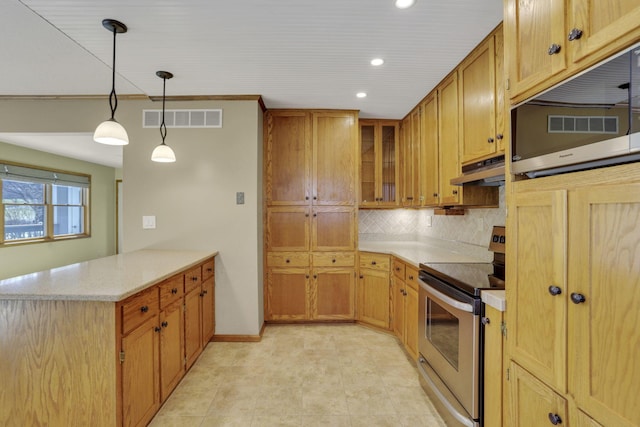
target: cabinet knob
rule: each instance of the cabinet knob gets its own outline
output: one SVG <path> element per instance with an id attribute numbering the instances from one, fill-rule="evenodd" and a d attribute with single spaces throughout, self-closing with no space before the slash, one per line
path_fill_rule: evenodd
<path id="1" fill-rule="evenodd" d="M 154 326 L 154 331 L 156 332 L 160 332 L 161 330 L 161 328 L 157 326 L 155 328 Z"/>
<path id="2" fill-rule="evenodd" d="M 371 261 L 371 265 L 376 265 L 377 264 L 376 261 Z"/>
<path id="3" fill-rule="evenodd" d="M 570 32 L 568 36 L 568 40 L 571 41 L 577 40 L 581 38 L 583 34 L 583 31 L 577 28 L 573 28 Z"/>
<path id="4" fill-rule="evenodd" d="M 313 200 L 317 200 L 317 196 L 313 196 Z"/>
<path id="5" fill-rule="evenodd" d="M 396 271 L 400 271 L 400 267 L 396 267 L 395 269 Z"/>
<path id="6" fill-rule="evenodd" d="M 363 279 L 363 275 L 360 275 L 359 278 L 362 279 Z"/>
<path id="7" fill-rule="evenodd" d="M 409 280 L 414 280 L 414 276 L 410 275 L 409 278 Z"/>
<path id="8" fill-rule="evenodd" d="M 208 269 L 207 267 L 207 272 L 211 272 L 209 273 L 213 272 L 213 268 L 209 267 Z"/>
<path id="9" fill-rule="evenodd" d="M 305 200 L 309 200 L 309 196 L 305 196 Z"/>
<path id="10" fill-rule="evenodd" d="M 196 281 L 198 280 L 198 277 L 196 276 L 194 276 L 190 279 L 195 282 Z"/>
<path id="11" fill-rule="evenodd" d="M 336 263 L 336 259 L 334 259 L 336 258 L 332 259 L 332 263 Z"/>
<path id="12" fill-rule="evenodd" d="M 404 296 L 407 296 L 407 294 L 406 290 L 403 289 L 402 292 Z"/>
<path id="13" fill-rule="evenodd" d="M 172 288 L 171 291 L 172 294 L 177 294 L 178 290 L 177 288 Z"/>
<path id="14" fill-rule="evenodd" d="M 317 279 L 317 275 L 313 275 L 313 278 L 316 279 Z"/>
<path id="15" fill-rule="evenodd" d="M 163 321 L 161 324 L 161 326 L 165 328 L 168 327 L 168 323 L 167 321 Z"/>
<path id="16" fill-rule="evenodd" d="M 561 46 L 557 44 L 553 43 L 548 49 L 548 54 L 551 55 L 558 54 L 561 50 Z"/>
<path id="17" fill-rule="evenodd" d="M 433 197 L 438 197 L 438 193 L 433 193 Z"/>
<path id="18" fill-rule="evenodd" d="M 493 137 L 489 137 L 487 140 L 488 143 L 492 143 L 494 142 L 494 138 Z"/>
<path id="19" fill-rule="evenodd" d="M 308 212 L 306 215 L 305 213 L 305 217 L 309 217 L 309 216 Z"/>
<path id="20" fill-rule="evenodd" d="M 317 217 L 317 214 L 315 213 L 314 212 L 313 217 Z"/>
<path id="21" fill-rule="evenodd" d="M 286 263 L 290 263 L 290 260 L 288 259 L 285 260 Z"/>
<path id="22" fill-rule="evenodd" d="M 548 415 L 551 424 L 556 425 L 562 424 L 562 420 L 560 416 L 558 414 L 550 413 Z"/>
<path id="23" fill-rule="evenodd" d="M 307 278 L 305 279 L 309 279 L 310 276 L 308 275 L 304 276 Z"/>
<path id="24" fill-rule="evenodd" d="M 454 190 L 451 192 L 455 195 L 459 194 L 458 193 L 458 190 Z"/>
<path id="25" fill-rule="evenodd" d="M 497 140 L 502 140 L 504 138 L 503 134 L 497 134 L 496 137 Z"/>
<path id="26" fill-rule="evenodd" d="M 562 292 L 561 288 L 560 288 L 557 286 L 551 285 L 553 286 L 549 286 L 548 290 L 551 295 L 553 296 L 560 295 Z"/>
<path id="27" fill-rule="evenodd" d="M 481 320 L 481 321 L 483 325 L 487 325 L 490 324 L 490 318 L 486 317 L 482 317 Z"/>
<path id="28" fill-rule="evenodd" d="M 570 297 L 573 303 L 576 304 L 580 304 L 585 302 L 586 300 L 585 296 L 579 293 L 571 293 Z"/>
<path id="29" fill-rule="evenodd" d="M 144 313 L 148 312 L 149 308 L 148 306 L 142 306 L 140 309 L 141 312 Z"/>

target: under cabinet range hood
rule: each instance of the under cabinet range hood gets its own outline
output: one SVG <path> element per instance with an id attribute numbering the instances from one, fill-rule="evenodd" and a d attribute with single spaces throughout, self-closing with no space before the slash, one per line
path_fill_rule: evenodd
<path id="1" fill-rule="evenodd" d="M 504 185 L 505 177 L 505 156 L 501 155 L 493 158 L 473 163 L 462 167 L 462 175 L 450 180 L 451 185 L 466 186 L 470 185 L 483 186 L 499 186 Z"/>

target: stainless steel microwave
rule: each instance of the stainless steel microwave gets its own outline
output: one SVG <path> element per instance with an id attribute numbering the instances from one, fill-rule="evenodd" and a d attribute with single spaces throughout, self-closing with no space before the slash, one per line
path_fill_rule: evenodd
<path id="1" fill-rule="evenodd" d="M 524 174 L 530 177 L 542 176 L 636 161 L 640 161 L 640 45 L 617 54 L 584 72 L 511 109 L 512 136 L 511 141 L 511 173 Z"/>

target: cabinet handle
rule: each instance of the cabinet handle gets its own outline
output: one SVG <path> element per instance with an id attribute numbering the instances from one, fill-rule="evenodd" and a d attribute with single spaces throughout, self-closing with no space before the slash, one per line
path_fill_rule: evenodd
<path id="1" fill-rule="evenodd" d="M 148 312 L 149 308 L 148 306 L 142 306 L 140 309 L 141 312 L 144 313 Z"/>
<path id="2" fill-rule="evenodd" d="M 313 196 L 313 200 L 317 200 L 317 196 Z"/>
<path id="3" fill-rule="evenodd" d="M 459 194 L 458 193 L 458 190 L 454 190 L 451 192 L 455 195 Z"/>
<path id="4" fill-rule="evenodd" d="M 172 288 L 171 291 L 172 294 L 177 294 L 178 290 L 177 288 Z"/>
<path id="5" fill-rule="evenodd" d="M 406 199 L 409 201 L 413 201 L 415 199 L 412 197 L 407 197 Z"/>
<path id="6" fill-rule="evenodd" d="M 305 196 L 305 200 L 309 200 L 309 196 Z"/>
<path id="7" fill-rule="evenodd" d="M 288 259 L 285 260 L 286 263 L 290 263 L 290 260 Z"/>
<path id="8" fill-rule="evenodd" d="M 490 318 L 486 317 L 482 317 L 481 319 L 481 323 L 484 325 L 486 325 L 490 324 Z"/>
<path id="9" fill-rule="evenodd" d="M 208 293 L 208 290 L 204 290 L 203 293 L 205 295 L 209 294 Z"/>
<path id="10" fill-rule="evenodd" d="M 497 140 L 502 140 L 504 138 L 503 134 L 497 134 L 496 137 Z"/>
<path id="11" fill-rule="evenodd" d="M 317 279 L 317 275 L 313 275 L 313 278 L 316 279 Z"/>
<path id="12" fill-rule="evenodd" d="M 553 286 L 549 286 L 548 290 L 551 295 L 553 296 L 560 295 L 562 292 L 561 288 L 560 288 L 556 286 L 552 285 Z"/>
<path id="13" fill-rule="evenodd" d="M 548 415 L 551 424 L 556 425 L 562 424 L 562 420 L 560 416 L 558 414 L 550 413 Z"/>
<path id="14" fill-rule="evenodd" d="M 360 275 L 359 278 L 362 279 L 363 279 L 363 275 Z"/>
<path id="15" fill-rule="evenodd" d="M 414 280 L 414 276 L 410 275 L 409 278 L 409 280 Z"/>
<path id="16" fill-rule="evenodd" d="M 377 264 L 376 261 L 371 261 L 371 265 L 376 265 Z"/>
<path id="17" fill-rule="evenodd" d="M 433 193 L 433 197 L 438 197 L 438 193 Z"/>
<path id="18" fill-rule="evenodd" d="M 306 215 L 305 213 L 305 217 L 309 217 L 309 216 L 308 212 Z"/>
<path id="19" fill-rule="evenodd" d="M 577 40 L 581 38 L 583 34 L 583 31 L 577 28 L 573 28 L 570 32 L 568 36 L 568 40 L 571 41 Z"/>
<path id="20" fill-rule="evenodd" d="M 561 50 L 561 46 L 557 44 L 553 43 L 548 49 L 548 54 L 551 55 L 558 54 Z"/>
<path id="21" fill-rule="evenodd" d="M 571 293 L 570 297 L 573 303 L 576 304 L 580 304 L 585 302 L 586 300 L 585 296 L 579 293 Z"/>
<path id="22" fill-rule="evenodd" d="M 317 214 L 315 213 L 314 212 L 313 217 L 317 217 Z"/>
<path id="23" fill-rule="evenodd" d="M 334 259 L 336 258 L 332 259 L 332 263 L 336 263 L 336 259 Z"/>
<path id="24" fill-rule="evenodd" d="M 154 331 L 156 332 L 160 332 L 161 330 L 161 328 L 157 326 L 155 328 L 154 326 Z"/>
<path id="25" fill-rule="evenodd" d="M 213 268 L 209 267 L 208 269 L 207 267 L 207 272 L 213 272 Z"/>
<path id="26" fill-rule="evenodd" d="M 165 328 L 168 327 L 168 323 L 167 321 L 163 321 L 161 324 L 161 326 Z"/>
<path id="27" fill-rule="evenodd" d="M 396 267 L 395 269 L 396 271 L 400 271 L 400 267 Z"/>
<path id="28" fill-rule="evenodd" d="M 304 276 L 307 278 L 305 279 L 309 279 L 310 276 L 308 275 Z"/>
<path id="29" fill-rule="evenodd" d="M 488 143 L 492 143 L 494 142 L 494 138 L 493 137 L 489 137 L 487 140 Z"/>
<path id="30" fill-rule="evenodd" d="M 196 276 L 194 276 L 190 279 L 195 282 L 196 281 L 198 280 L 198 277 Z"/>

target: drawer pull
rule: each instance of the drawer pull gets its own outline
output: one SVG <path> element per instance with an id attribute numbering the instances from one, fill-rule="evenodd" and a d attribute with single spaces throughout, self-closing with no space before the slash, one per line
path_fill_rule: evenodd
<path id="1" fill-rule="evenodd" d="M 198 277 L 196 276 L 194 276 L 190 279 L 195 282 L 198 281 Z"/>
<path id="2" fill-rule="evenodd" d="M 157 326 L 155 328 L 154 326 L 154 331 L 156 332 L 160 332 L 161 330 L 161 328 Z"/>
<path id="3" fill-rule="evenodd" d="M 580 304 L 585 302 L 586 300 L 585 296 L 579 293 L 571 293 L 570 297 L 573 303 L 576 304 Z"/>
<path id="4" fill-rule="evenodd" d="M 161 324 L 162 327 L 164 328 L 168 327 L 168 323 L 167 321 L 163 321 Z"/>
<path id="5" fill-rule="evenodd" d="M 213 273 L 213 268 L 209 267 L 208 269 L 207 267 L 207 272 L 211 273 L 212 271 Z"/>
<path id="6" fill-rule="evenodd" d="M 493 137 L 489 137 L 487 140 L 488 143 L 492 143 L 494 142 L 494 138 Z"/>
<path id="7" fill-rule="evenodd" d="M 568 36 L 568 40 L 571 41 L 573 41 L 581 38 L 583 34 L 583 31 L 577 28 L 573 28 L 570 32 Z"/>
<path id="8" fill-rule="evenodd" d="M 371 264 L 372 265 L 376 265 L 377 264 L 376 261 L 372 261 Z"/>
<path id="9" fill-rule="evenodd" d="M 336 259 L 334 259 L 336 258 L 332 259 L 332 263 L 336 263 Z"/>
<path id="10" fill-rule="evenodd" d="M 553 296 L 560 295 L 562 292 L 561 288 L 556 286 L 552 286 L 549 286 L 548 290 L 551 295 Z"/>
<path id="11" fill-rule="evenodd" d="M 560 416 L 558 414 L 550 413 L 548 415 L 551 424 L 556 425 L 562 424 L 562 420 Z"/>
<path id="12" fill-rule="evenodd" d="M 142 306 L 140 309 L 141 312 L 144 313 L 148 312 L 149 308 L 148 306 Z"/>
<path id="13" fill-rule="evenodd" d="M 290 259 L 286 259 L 285 261 L 286 263 L 290 263 Z"/>
<path id="14" fill-rule="evenodd" d="M 548 49 L 548 54 L 551 55 L 558 54 L 561 50 L 561 46 L 557 44 L 552 44 Z"/>
<path id="15" fill-rule="evenodd" d="M 177 294 L 178 290 L 177 288 L 172 288 L 171 291 L 172 294 Z"/>
<path id="16" fill-rule="evenodd" d="M 414 276 L 410 275 L 409 278 L 409 280 L 414 280 Z"/>
<path id="17" fill-rule="evenodd" d="M 396 271 L 400 271 L 400 267 L 396 267 L 395 269 Z"/>

